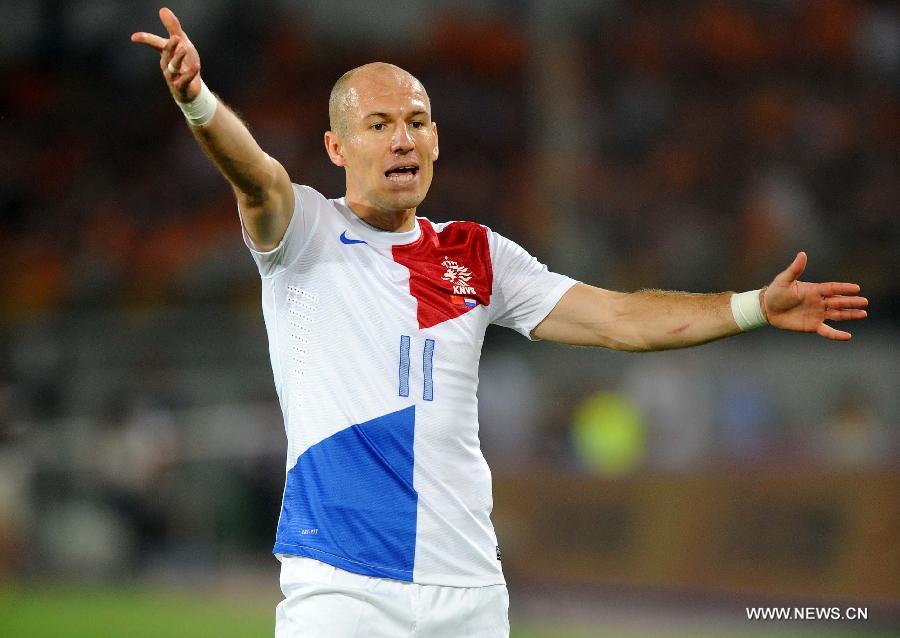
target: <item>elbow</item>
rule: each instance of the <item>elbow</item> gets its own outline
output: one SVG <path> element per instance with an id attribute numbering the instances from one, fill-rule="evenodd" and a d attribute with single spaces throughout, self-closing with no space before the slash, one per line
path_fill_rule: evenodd
<path id="1" fill-rule="evenodd" d="M 590 344 L 621 352 L 648 352 L 659 348 L 652 341 L 641 329 L 641 324 L 633 320 L 627 315 L 623 313 L 617 313 L 603 321 L 595 323 L 589 327 L 590 337 Z"/>
<path id="2" fill-rule="evenodd" d="M 242 206 L 250 208 L 265 208 L 269 206 L 269 202 L 277 193 L 279 173 L 279 169 L 284 173 L 282 181 L 290 182 L 284 169 L 269 155 L 265 155 L 265 161 L 256 163 L 247 167 L 232 183 L 235 194 Z"/>
<path id="3" fill-rule="evenodd" d="M 261 211 L 265 210 L 269 196 L 266 189 L 256 184 L 247 184 L 234 187 L 234 192 L 241 211 L 245 211 L 249 213 L 251 211 Z"/>
<path id="4" fill-rule="evenodd" d="M 621 352 L 647 352 L 655 349 L 652 344 L 638 334 L 621 330 L 610 330 L 608 326 L 596 326 L 584 345 L 599 347 Z"/>
<path id="5" fill-rule="evenodd" d="M 616 351 L 625 352 L 649 352 L 659 349 L 645 342 L 633 341 L 615 341 L 606 347 Z"/>

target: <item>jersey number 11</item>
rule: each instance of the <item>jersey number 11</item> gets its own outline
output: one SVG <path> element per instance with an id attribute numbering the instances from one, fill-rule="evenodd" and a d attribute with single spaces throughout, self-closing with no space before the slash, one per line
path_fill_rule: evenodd
<path id="1" fill-rule="evenodd" d="M 408 397 L 410 393 L 409 385 L 410 377 L 410 354 L 411 340 L 409 335 L 401 335 L 400 344 L 399 385 L 399 396 Z M 433 357 L 435 341 L 431 339 L 425 339 L 422 358 L 423 372 L 423 400 L 432 402 L 434 394 L 432 369 L 433 365 Z"/>

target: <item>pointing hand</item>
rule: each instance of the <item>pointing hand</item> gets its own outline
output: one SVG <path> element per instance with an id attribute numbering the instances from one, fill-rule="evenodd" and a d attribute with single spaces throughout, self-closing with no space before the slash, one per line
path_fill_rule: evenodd
<path id="1" fill-rule="evenodd" d="M 172 94 L 177 102 L 191 102 L 198 96 L 201 87 L 199 54 L 181 27 L 179 20 L 169 8 L 162 8 L 159 12 L 160 18 L 168 33 L 168 38 L 145 32 L 139 32 L 131 34 L 131 41 L 151 47 L 160 54 L 160 68 Z"/>

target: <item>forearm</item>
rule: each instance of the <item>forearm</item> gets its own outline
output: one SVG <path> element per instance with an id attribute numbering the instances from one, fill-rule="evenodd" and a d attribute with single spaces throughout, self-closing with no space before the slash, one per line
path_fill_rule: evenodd
<path id="1" fill-rule="evenodd" d="M 735 335 L 741 332 L 733 317 L 730 301 L 732 293 L 701 294 L 655 290 L 644 290 L 626 294 L 616 305 L 616 323 L 623 329 L 622 344 L 626 350 L 643 351 L 661 350 L 688 347 Z"/>
<path id="2" fill-rule="evenodd" d="M 626 351 L 648 351 L 688 347 L 737 334 L 741 331 L 734 319 L 730 303 L 732 293 L 702 294 L 646 290 L 630 293 L 616 292 L 579 283 L 570 289 L 546 318 L 534 329 L 533 334 L 537 338 L 579 346 L 597 346 Z"/>
<path id="3" fill-rule="evenodd" d="M 272 193 L 277 180 L 284 170 L 280 164 L 263 151 L 251 134 L 246 126 L 234 112 L 220 100 L 214 116 L 209 122 L 200 126 L 188 125 L 192 133 L 202 149 L 232 186 L 238 199 L 249 206 L 260 206 L 268 194 Z"/>
<path id="4" fill-rule="evenodd" d="M 199 53 L 182 28 L 176 16 L 166 7 L 160 10 L 160 17 L 168 33 L 168 38 L 145 32 L 137 32 L 131 35 L 131 41 L 148 46 L 160 54 L 160 69 L 172 96 L 185 114 L 192 132 L 201 147 L 232 186 L 241 204 L 257 208 L 259 212 L 284 216 L 287 201 L 276 201 L 291 195 L 290 179 L 279 163 L 267 155 L 258 145 L 243 122 L 205 86 L 200 76 L 201 65 Z"/>
<path id="5" fill-rule="evenodd" d="M 293 192 L 290 179 L 282 165 L 263 151 L 252 136 L 244 122 L 220 100 L 207 93 L 214 109 L 212 118 L 200 125 L 188 115 L 189 128 L 202 149 L 232 186 L 246 231 L 256 247 L 263 250 L 273 248 L 282 238 L 291 218 L 293 207 Z M 202 93 L 197 103 L 202 103 Z"/>

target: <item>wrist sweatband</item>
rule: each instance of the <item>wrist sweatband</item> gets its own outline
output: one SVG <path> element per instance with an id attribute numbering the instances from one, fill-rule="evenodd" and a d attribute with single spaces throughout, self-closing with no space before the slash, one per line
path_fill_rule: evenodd
<path id="1" fill-rule="evenodd" d="M 760 327 L 768 323 L 761 307 L 760 296 L 761 289 L 733 294 L 731 298 L 731 307 L 733 315 L 735 321 L 742 331 L 745 331 Z"/>
<path id="2" fill-rule="evenodd" d="M 190 102 L 181 102 L 176 99 L 176 104 L 180 107 L 189 123 L 193 126 L 200 126 L 207 123 L 213 118 L 219 101 L 201 79 L 201 88 L 199 93 L 195 99 Z"/>

